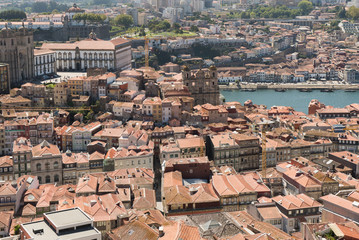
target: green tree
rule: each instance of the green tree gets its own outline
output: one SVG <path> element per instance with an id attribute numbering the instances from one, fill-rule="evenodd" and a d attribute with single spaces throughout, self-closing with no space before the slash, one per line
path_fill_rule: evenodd
<path id="1" fill-rule="evenodd" d="M 339 11 L 337 15 L 339 17 L 337 18 L 345 19 L 347 14 L 346 9 L 345 11 L 345 7 L 342 7 L 340 11 Z"/>
<path id="2" fill-rule="evenodd" d="M 199 32 L 199 30 L 197 26 L 196 25 L 192 25 L 190 28 L 190 31 L 193 32 Z"/>
<path id="3" fill-rule="evenodd" d="M 31 11 L 33 12 L 40 13 L 47 12 L 51 12 L 56 9 L 57 10 L 61 12 L 67 10 L 68 8 L 69 7 L 65 4 L 58 4 L 58 3 L 54 1 L 49 1 L 51 2 L 36 2 L 31 5 Z"/>
<path id="4" fill-rule="evenodd" d="M 93 119 L 94 113 L 91 109 L 90 112 L 89 110 L 85 117 L 85 120 L 89 121 Z"/>
<path id="5" fill-rule="evenodd" d="M 93 5 L 110 5 L 111 4 L 111 0 L 94 0 L 90 3 Z"/>
<path id="6" fill-rule="evenodd" d="M 172 28 L 176 29 L 180 29 L 181 27 L 178 23 L 174 23 L 172 26 Z"/>
<path id="7" fill-rule="evenodd" d="M 153 32 L 166 31 L 168 31 L 171 27 L 170 23 L 168 21 L 164 20 L 160 20 L 156 18 L 157 19 L 151 19 L 153 20 L 149 21 L 148 26 L 149 30 Z"/>
<path id="8" fill-rule="evenodd" d="M 125 14 L 121 14 L 117 16 L 116 16 L 114 20 L 115 25 L 120 26 L 122 26 L 127 29 L 128 28 L 133 24 L 133 20 L 132 16 Z"/>
<path id="9" fill-rule="evenodd" d="M 20 232 L 20 225 L 19 224 L 15 226 L 14 225 L 14 229 L 15 235 L 18 235 Z"/>
<path id="10" fill-rule="evenodd" d="M 310 13 L 314 8 L 312 2 L 311 2 L 307 0 L 302 0 L 302 1 L 298 3 L 298 7 L 301 9 L 302 13 L 302 14 L 306 15 Z"/>
<path id="11" fill-rule="evenodd" d="M 348 17 L 354 20 L 355 20 L 359 19 L 359 8 L 354 7 L 356 6 L 351 6 L 348 11 L 347 13 Z"/>
<path id="12" fill-rule="evenodd" d="M 74 20 L 84 20 L 94 22 L 102 22 L 106 20 L 106 15 L 102 14 L 86 13 L 78 13 L 80 14 L 75 14 L 73 17 Z"/>
<path id="13" fill-rule="evenodd" d="M 48 8 L 48 6 L 46 2 L 36 2 L 32 4 L 32 11 L 38 13 L 47 12 Z"/>
<path id="14" fill-rule="evenodd" d="M 5 10 L 0 12 L 0 19 L 7 20 L 14 20 L 19 19 L 17 20 L 26 19 L 26 13 L 24 11 L 18 10 Z"/>

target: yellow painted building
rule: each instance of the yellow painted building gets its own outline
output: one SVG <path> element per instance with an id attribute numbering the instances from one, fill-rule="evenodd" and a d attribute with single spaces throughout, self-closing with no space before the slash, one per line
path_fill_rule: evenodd
<path id="1" fill-rule="evenodd" d="M 162 122 L 162 100 L 158 97 L 149 97 L 144 100 L 143 103 L 142 113 L 145 115 L 150 116 L 152 115 L 153 117 L 153 121 L 158 122 Z"/>
<path id="2" fill-rule="evenodd" d="M 68 86 L 70 90 L 70 93 L 73 97 L 73 95 L 82 95 L 83 93 L 83 84 L 84 78 L 82 77 L 73 77 L 75 78 L 70 78 L 68 81 Z"/>

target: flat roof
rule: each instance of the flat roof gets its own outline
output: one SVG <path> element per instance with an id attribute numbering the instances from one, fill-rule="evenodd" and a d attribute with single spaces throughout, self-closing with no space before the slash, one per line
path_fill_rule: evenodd
<path id="1" fill-rule="evenodd" d="M 34 222 L 22 224 L 23 229 L 28 233 L 31 239 L 38 240 L 42 240 L 59 239 L 64 240 L 85 239 L 83 238 L 92 239 L 96 239 L 96 236 L 99 236 L 100 232 L 95 228 L 91 227 L 89 227 L 82 229 L 78 229 L 75 231 L 67 231 L 59 235 L 43 220 L 41 221 Z M 42 233 L 35 234 L 36 230 L 39 230 L 42 229 Z"/>
<path id="2" fill-rule="evenodd" d="M 44 217 L 51 222 L 54 226 L 55 227 L 60 230 L 65 228 L 77 226 L 81 226 L 86 224 L 90 224 L 92 220 L 91 218 L 78 208 L 71 208 L 73 209 L 68 209 L 57 211 L 46 213 L 44 213 Z"/>

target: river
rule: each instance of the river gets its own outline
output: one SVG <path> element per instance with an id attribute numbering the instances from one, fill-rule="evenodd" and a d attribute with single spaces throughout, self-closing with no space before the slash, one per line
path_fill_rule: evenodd
<path id="1" fill-rule="evenodd" d="M 314 90 L 311 92 L 301 92 L 297 90 L 288 90 L 284 92 L 277 92 L 272 89 L 259 89 L 254 92 L 246 92 L 242 91 L 235 89 L 237 90 L 221 90 L 221 94 L 225 97 L 225 102 L 237 101 L 243 104 L 247 100 L 252 100 L 254 104 L 264 104 L 269 108 L 272 106 L 289 106 L 293 107 L 296 111 L 300 111 L 307 114 L 308 110 L 308 106 L 309 102 L 313 99 L 317 99 L 326 105 L 330 105 L 336 107 L 344 107 L 352 103 L 359 103 L 359 91 L 355 92 L 346 92 L 343 90 L 336 90 L 333 92 L 322 92 L 318 90 Z"/>

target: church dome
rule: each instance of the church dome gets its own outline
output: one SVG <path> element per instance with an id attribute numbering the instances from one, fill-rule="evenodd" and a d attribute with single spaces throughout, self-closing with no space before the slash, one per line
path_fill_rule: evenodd
<path id="1" fill-rule="evenodd" d="M 1 32 L 5 32 L 10 33 L 8 32 L 13 32 L 13 30 L 11 30 L 11 29 L 7 27 L 7 24 L 1 31 Z"/>

